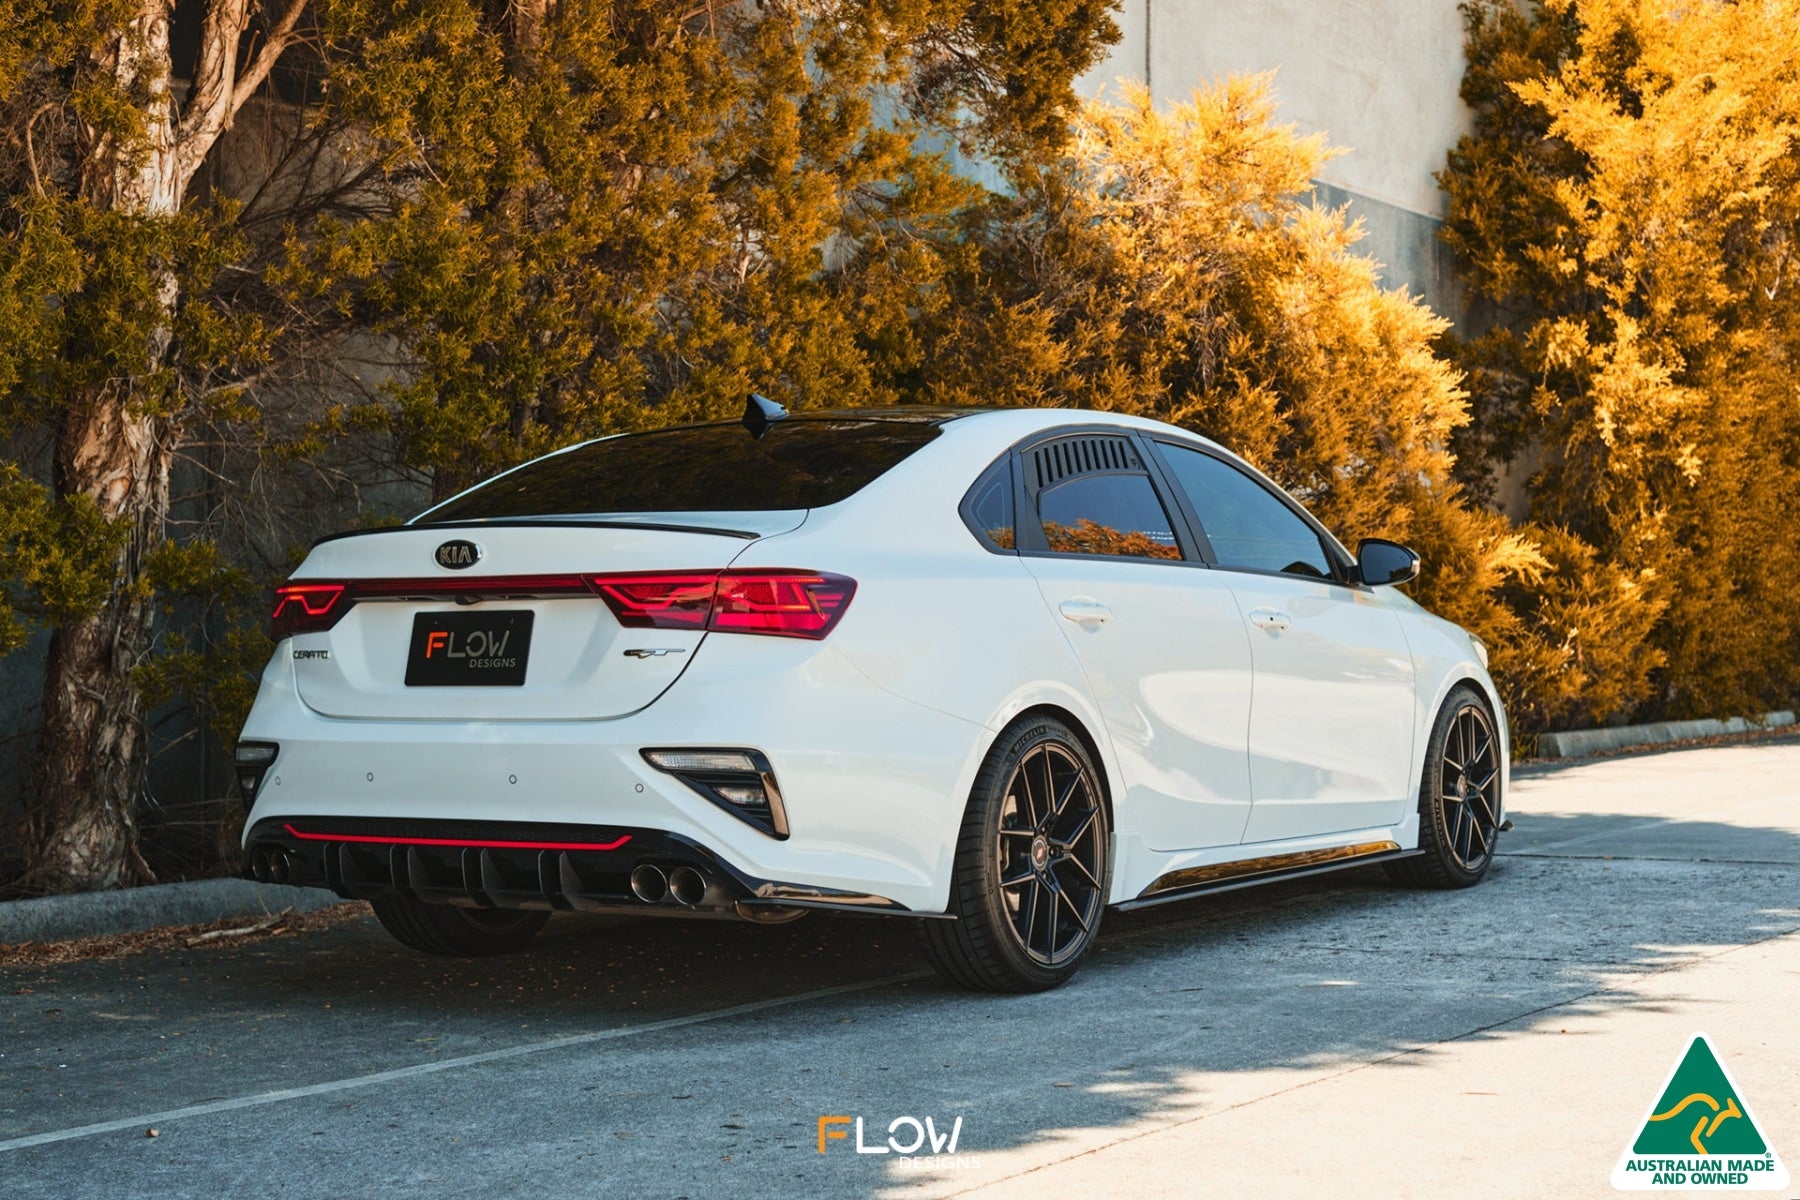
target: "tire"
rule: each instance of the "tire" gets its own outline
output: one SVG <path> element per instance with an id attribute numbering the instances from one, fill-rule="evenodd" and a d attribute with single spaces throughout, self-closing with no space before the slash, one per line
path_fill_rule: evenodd
<path id="1" fill-rule="evenodd" d="M 1500 756 L 1498 725 L 1484 696 L 1472 686 L 1464 683 L 1451 691 L 1434 725 L 1427 747 L 1419 800 L 1419 854 L 1384 864 L 1390 879 L 1402 886 L 1439 889 L 1467 888 L 1481 882 L 1493 863 L 1503 805 L 1499 768 Z"/>
<path id="2" fill-rule="evenodd" d="M 1100 776 L 1081 739 L 1066 724 L 1049 717 L 1029 717 L 1012 725 L 996 741 L 976 778 L 958 837 L 948 911 L 954 920 L 921 920 L 917 928 L 923 955 L 944 979 L 970 990 L 1019 993 L 1048 990 L 1067 981 L 1076 972 L 1098 934 L 1107 899 L 1111 857 L 1110 822 Z"/>
<path id="3" fill-rule="evenodd" d="M 452 957 L 484 957 L 522 951 L 543 927 L 551 914 L 543 911 L 510 909 L 475 909 L 449 905 L 428 904 L 403 896 L 383 896 L 370 901 L 377 919 L 395 939 L 412 949 L 428 955 Z"/>

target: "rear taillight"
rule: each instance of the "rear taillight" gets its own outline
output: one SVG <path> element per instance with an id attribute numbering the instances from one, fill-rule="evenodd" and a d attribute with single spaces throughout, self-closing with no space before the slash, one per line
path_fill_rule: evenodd
<path id="1" fill-rule="evenodd" d="M 345 583 L 287 582 L 276 587 L 269 635 L 276 641 L 298 634 L 323 631 L 331 628 L 350 605 L 342 603 L 346 587 Z"/>
<path id="2" fill-rule="evenodd" d="M 855 591 L 855 581 L 842 576 L 800 571 L 726 572 L 720 576 L 709 628 L 713 630 L 822 639 L 840 618 Z"/>
<path id="3" fill-rule="evenodd" d="M 634 628 L 705 629 L 711 611 L 718 577 L 717 572 L 676 572 L 587 577 L 588 586 L 605 601 L 621 625 Z"/>
<path id="4" fill-rule="evenodd" d="M 792 569 L 750 569 L 729 571 L 589 576 L 588 585 L 605 600 L 623 626 L 645 628 L 696 629 L 822 639 L 840 619 L 855 591 L 855 581 L 839 575 Z"/>
<path id="5" fill-rule="evenodd" d="M 855 580 L 839 575 L 795 569 L 773 568 L 717 571 L 652 572 L 590 575 L 361 580 L 350 582 L 291 581 L 276 587 L 270 629 L 273 640 L 331 629 L 353 605 L 364 600 L 460 601 L 515 600 L 598 594 L 624 627 L 705 630 L 823 639 L 843 615 L 856 589 Z"/>

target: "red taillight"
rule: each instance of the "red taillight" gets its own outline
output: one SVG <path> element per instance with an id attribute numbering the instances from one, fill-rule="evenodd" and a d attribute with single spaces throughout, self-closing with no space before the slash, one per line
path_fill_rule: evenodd
<path id="1" fill-rule="evenodd" d="M 841 576 L 802 571 L 746 571 L 721 574 L 709 627 L 713 630 L 821 639 L 830 631 L 847 607 L 856 587 L 854 580 Z"/>
<path id="2" fill-rule="evenodd" d="M 601 597 L 623 627 L 705 630 L 822 639 L 845 611 L 857 585 L 851 578 L 825 573 L 791 569 L 742 570 L 659 572 L 593 575 L 361 580 L 350 582 L 291 581 L 276 587 L 270 632 L 275 641 L 297 634 L 329 630 L 354 605 L 363 600 L 515 600 L 576 595 L 591 591 Z"/>
<path id="3" fill-rule="evenodd" d="M 587 583 L 608 605 L 622 626 L 638 628 L 704 629 L 712 609 L 718 572 L 677 572 L 588 576 Z"/>
<path id="4" fill-rule="evenodd" d="M 622 625 L 643 628 L 696 629 L 821 639 L 831 630 L 846 609 L 856 587 L 855 581 L 839 575 L 791 569 L 589 576 L 588 585 L 604 599 Z"/>
<path id="5" fill-rule="evenodd" d="M 277 641 L 296 634 L 329 630 L 348 606 L 340 603 L 346 588 L 344 583 L 290 582 L 275 587 L 270 629 L 271 637 Z"/>

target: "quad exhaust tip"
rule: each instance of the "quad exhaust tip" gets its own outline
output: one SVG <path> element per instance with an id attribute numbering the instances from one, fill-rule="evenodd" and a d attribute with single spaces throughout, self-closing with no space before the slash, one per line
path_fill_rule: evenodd
<path id="1" fill-rule="evenodd" d="M 670 875 L 668 882 L 669 893 L 676 902 L 686 907 L 695 907 L 704 899 L 707 888 L 707 879 L 702 873 L 691 867 L 684 866 L 676 868 Z"/>
<path id="2" fill-rule="evenodd" d="M 638 899 L 651 904 L 659 903 L 668 897 L 670 890 L 669 880 L 661 868 L 650 864 L 641 864 L 632 871 L 630 878 L 631 890 Z"/>
<path id="3" fill-rule="evenodd" d="M 286 848 L 259 846 L 252 849 L 250 856 L 250 873 L 257 882 L 281 884 L 287 883 L 292 875 L 292 862 Z"/>
<path id="4" fill-rule="evenodd" d="M 674 903 L 687 908 L 694 908 L 704 902 L 711 882 L 704 873 L 690 866 L 677 866 L 667 870 L 654 864 L 642 863 L 633 870 L 630 876 L 631 892 L 641 901 L 651 904 Z"/>

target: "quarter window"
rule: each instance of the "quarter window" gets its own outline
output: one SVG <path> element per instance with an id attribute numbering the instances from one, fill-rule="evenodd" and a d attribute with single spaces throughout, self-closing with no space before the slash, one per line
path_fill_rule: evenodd
<path id="1" fill-rule="evenodd" d="M 1003 459 L 988 470 L 972 488 L 963 508 L 965 517 L 971 528 L 993 548 L 1008 551 L 1016 550 L 1014 519 L 1013 486 L 1009 460 Z"/>
<path id="2" fill-rule="evenodd" d="M 1051 551 L 1055 553 L 1180 560 L 1182 556 L 1169 518 L 1146 475 L 1131 473 L 1109 473 L 1077 476 L 1052 485 L 1039 493 L 1037 502 L 1044 535 Z"/>
<path id="3" fill-rule="evenodd" d="M 1222 460 L 1191 448 L 1165 443 L 1159 445 L 1177 483 L 1192 505 L 1220 566 L 1327 578 L 1334 573 L 1320 539 L 1312 527 L 1254 478 Z"/>

